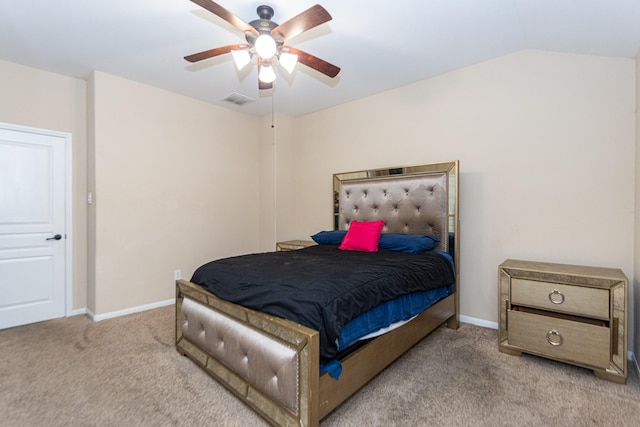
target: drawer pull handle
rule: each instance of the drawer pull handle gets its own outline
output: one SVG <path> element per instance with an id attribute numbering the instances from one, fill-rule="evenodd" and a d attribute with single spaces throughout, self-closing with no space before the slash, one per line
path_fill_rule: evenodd
<path id="1" fill-rule="evenodd" d="M 551 330 L 546 334 L 546 338 L 549 344 L 553 346 L 558 346 L 562 345 L 563 341 L 563 338 L 560 333 L 556 330 Z"/>
<path id="2" fill-rule="evenodd" d="M 556 304 L 561 304 L 564 302 L 565 298 L 563 294 L 558 290 L 554 290 L 548 294 L 548 298 L 551 303 Z"/>

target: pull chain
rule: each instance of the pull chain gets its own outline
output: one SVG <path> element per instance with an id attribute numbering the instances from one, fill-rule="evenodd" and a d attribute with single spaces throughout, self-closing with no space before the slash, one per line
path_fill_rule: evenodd
<path id="1" fill-rule="evenodd" d="M 275 128 L 275 121 L 274 102 L 274 97 L 275 89 L 272 88 L 272 97 L 271 110 L 272 108 L 271 115 L 272 120 L 271 127 L 272 129 Z"/>

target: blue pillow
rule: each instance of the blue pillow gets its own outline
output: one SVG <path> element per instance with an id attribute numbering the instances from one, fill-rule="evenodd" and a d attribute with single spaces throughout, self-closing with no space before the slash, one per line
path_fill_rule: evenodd
<path id="1" fill-rule="evenodd" d="M 410 253 L 419 253 L 425 251 L 434 249 L 440 241 L 437 237 L 433 236 L 416 235 L 397 233 L 383 233 L 380 238 L 379 247 L 384 249 Z M 321 231 L 310 237 L 318 244 L 325 244 L 340 245 L 347 232 L 346 230 L 334 230 L 330 231 Z"/>
<path id="2" fill-rule="evenodd" d="M 411 253 L 419 253 L 425 251 L 434 249 L 440 241 L 437 237 L 433 236 L 417 235 L 397 233 L 385 233 L 380 236 L 379 246 L 380 248 L 402 252 Z"/>
<path id="3" fill-rule="evenodd" d="M 311 236 L 314 241 L 319 244 L 328 244 L 339 245 L 342 241 L 347 232 L 346 230 L 334 230 L 330 231 L 321 231 Z"/>

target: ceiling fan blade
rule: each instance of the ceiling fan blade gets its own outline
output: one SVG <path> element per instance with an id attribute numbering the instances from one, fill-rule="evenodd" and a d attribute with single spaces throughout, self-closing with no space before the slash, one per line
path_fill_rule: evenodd
<path id="1" fill-rule="evenodd" d="M 237 16 L 223 7 L 214 2 L 210 0 L 190 0 L 207 10 L 233 25 L 234 26 L 244 32 L 248 31 L 252 33 L 257 37 L 259 34 L 257 30 Z"/>
<path id="2" fill-rule="evenodd" d="M 235 44 L 216 48 L 204 51 L 190 55 L 184 57 L 184 59 L 190 62 L 197 62 L 206 59 L 225 54 L 230 52 L 233 50 L 239 50 L 246 49 L 250 47 L 248 44 Z"/>
<path id="3" fill-rule="evenodd" d="M 288 46 L 283 46 L 283 50 L 288 49 L 290 54 L 298 55 L 298 62 L 299 62 L 328 76 L 329 77 L 333 78 L 337 76 L 341 69 L 340 68 L 321 59 L 317 57 L 295 48 Z"/>
<path id="4" fill-rule="evenodd" d="M 315 5 L 303 12 L 275 28 L 271 31 L 271 35 L 283 42 L 298 35 L 303 32 L 329 21 L 333 18 L 331 16 L 321 5 Z"/>

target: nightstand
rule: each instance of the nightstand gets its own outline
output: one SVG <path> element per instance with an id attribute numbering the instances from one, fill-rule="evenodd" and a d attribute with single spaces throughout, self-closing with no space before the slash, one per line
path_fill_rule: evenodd
<path id="1" fill-rule="evenodd" d="M 276 242 L 276 251 L 289 251 L 296 250 L 316 245 L 315 241 L 297 240 L 292 240 L 288 241 Z"/>
<path id="2" fill-rule="evenodd" d="M 624 384 L 627 376 L 627 327 L 628 279 L 620 269 L 614 269 L 513 260 L 507 260 L 499 266 L 499 351 L 518 356 L 524 352 L 592 369 L 597 377 Z"/>

